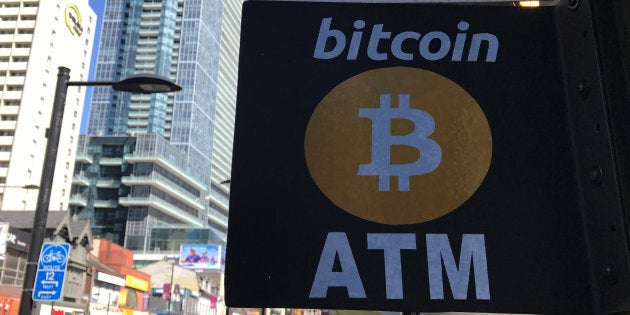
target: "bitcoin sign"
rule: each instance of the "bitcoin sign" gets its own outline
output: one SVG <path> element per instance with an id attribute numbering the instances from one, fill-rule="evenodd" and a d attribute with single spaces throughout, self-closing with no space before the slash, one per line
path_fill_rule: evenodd
<path id="1" fill-rule="evenodd" d="M 305 157 L 311 176 L 321 191 L 342 210 L 371 221 L 386 224 L 406 224 L 426 222 L 451 212 L 470 198 L 481 184 L 489 168 L 492 150 L 492 139 L 489 125 L 483 112 L 472 96 L 454 82 L 433 72 L 411 67 L 393 67 L 367 71 L 357 75 L 341 83 L 326 95 L 312 114 L 305 134 Z M 348 189 L 358 193 L 348 194 Z"/>
<path id="2" fill-rule="evenodd" d="M 419 4 L 329 3 L 248 1 L 244 2 L 226 264 L 226 302 L 230 307 L 272 307 L 433 312 L 438 311 L 589 314 L 592 309 L 588 267 L 579 194 L 560 57 L 553 49 L 559 47 L 553 6 L 526 10 L 520 7 Z"/>

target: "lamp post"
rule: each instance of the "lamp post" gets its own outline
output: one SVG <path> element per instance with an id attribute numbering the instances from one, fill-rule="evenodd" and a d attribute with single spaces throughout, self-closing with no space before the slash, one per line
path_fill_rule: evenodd
<path id="1" fill-rule="evenodd" d="M 19 314 L 31 314 L 33 304 L 32 295 L 40 253 L 44 239 L 52 185 L 61 130 L 67 90 L 68 86 L 111 86 L 114 90 L 146 94 L 172 92 L 181 90 L 180 86 L 164 78 L 154 75 L 136 75 L 120 81 L 87 81 L 75 82 L 69 81 L 70 68 L 59 67 L 50 125 L 47 135 L 48 140 L 46 147 L 42 172 L 31 234 L 30 248 L 28 252 L 26 269 L 20 304 Z"/>
<path id="2" fill-rule="evenodd" d="M 167 309 L 168 314 L 171 314 L 172 301 L 174 292 L 174 274 L 175 266 L 177 263 L 178 258 L 179 260 L 179 256 L 164 256 L 164 260 L 167 261 L 173 260 L 173 262 L 171 266 L 171 277 L 169 287 L 169 291 Z M 163 292 L 164 295 L 167 292 Z"/>

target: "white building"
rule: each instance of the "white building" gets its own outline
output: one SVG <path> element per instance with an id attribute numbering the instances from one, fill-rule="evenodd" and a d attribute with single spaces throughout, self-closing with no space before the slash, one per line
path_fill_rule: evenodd
<path id="1" fill-rule="evenodd" d="M 0 210 L 32 210 L 36 209 L 37 188 L 24 189 L 29 185 L 39 185 L 47 140 L 46 131 L 49 126 L 59 66 L 70 68 L 70 81 L 87 81 L 97 17 L 86 0 L 0 0 Z M 50 210 L 67 210 L 85 92 L 85 87 L 70 87 L 67 92 L 66 103 L 54 179 L 51 193 Z"/>
<path id="2" fill-rule="evenodd" d="M 217 116 L 216 120 L 215 145 L 213 153 L 212 182 L 218 184 L 230 178 L 232 155 L 232 144 L 233 140 L 237 84 L 238 78 L 238 66 L 239 56 L 241 12 L 243 0 L 223 0 L 223 8 L 219 62 L 218 84 L 217 95 Z"/>

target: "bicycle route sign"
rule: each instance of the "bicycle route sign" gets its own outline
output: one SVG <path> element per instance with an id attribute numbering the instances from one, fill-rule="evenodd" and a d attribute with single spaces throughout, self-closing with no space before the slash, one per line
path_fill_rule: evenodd
<path id="1" fill-rule="evenodd" d="M 46 243 L 42 246 L 33 292 L 33 300 L 44 301 L 55 301 L 60 300 L 66 272 L 70 248 L 70 244 L 64 243 Z"/>

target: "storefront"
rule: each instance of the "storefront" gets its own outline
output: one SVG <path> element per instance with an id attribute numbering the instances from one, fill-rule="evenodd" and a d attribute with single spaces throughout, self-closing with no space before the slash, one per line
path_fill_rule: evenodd
<path id="1" fill-rule="evenodd" d="M 138 311 L 144 310 L 148 308 L 149 288 L 149 282 L 150 278 L 146 279 L 142 279 L 137 276 L 130 275 L 126 275 L 125 282 L 125 287 L 121 289 L 119 297 L 119 305 L 122 310 L 124 315 L 129 314 L 138 314 Z"/>
<path id="2" fill-rule="evenodd" d="M 91 315 L 122 315 L 122 311 L 119 307 L 119 296 L 121 288 L 125 286 L 125 278 L 107 273 L 98 271 L 96 274 L 91 296 L 89 309 Z"/>

